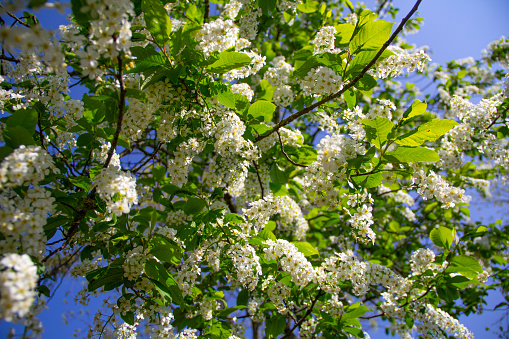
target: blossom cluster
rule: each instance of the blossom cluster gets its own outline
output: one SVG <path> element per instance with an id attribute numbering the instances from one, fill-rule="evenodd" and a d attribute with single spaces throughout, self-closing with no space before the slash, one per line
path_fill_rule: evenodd
<path id="1" fill-rule="evenodd" d="M 268 239 L 263 243 L 267 246 L 264 250 L 266 260 L 280 259 L 280 262 L 282 269 L 290 274 L 292 282 L 302 288 L 306 286 L 309 283 L 316 280 L 316 273 L 310 262 L 305 257 L 303 253 L 298 251 L 297 247 L 293 244 L 283 239 L 272 240 Z"/>
<path id="2" fill-rule="evenodd" d="M 318 54 L 328 52 L 337 54 L 341 52 L 339 49 L 335 49 L 335 46 L 334 46 L 336 30 L 334 26 L 323 26 L 318 32 L 315 37 L 310 43 L 314 45 L 314 54 Z"/>
<path id="3" fill-rule="evenodd" d="M 457 188 L 451 185 L 439 175 L 432 171 L 431 170 L 428 176 L 423 170 L 417 170 L 413 176 L 414 183 L 418 186 L 418 193 L 425 199 L 430 199 L 434 197 L 441 203 L 443 208 L 449 208 L 453 207 L 457 204 L 468 204 L 471 199 L 471 197 L 465 194 L 465 189 Z"/>
<path id="4" fill-rule="evenodd" d="M 411 53 L 397 46 L 389 46 L 388 50 L 390 50 L 393 54 L 377 63 L 375 69 L 369 71 L 367 72 L 380 79 L 392 78 L 402 74 L 405 67 L 407 68 L 407 73 L 413 73 L 416 69 L 422 72 L 427 62 L 431 60 L 429 56 L 423 50 L 419 50 L 413 53 Z"/>
<path id="5" fill-rule="evenodd" d="M 3 256 L 0 260 L 0 318 L 8 321 L 12 321 L 18 318 L 23 318 L 29 313 L 37 294 L 35 288 L 39 277 L 37 273 L 37 268 L 27 254 L 19 255 L 15 253 L 10 253 Z"/>
<path id="6" fill-rule="evenodd" d="M 312 95 L 319 96 L 328 95 L 340 91 L 343 87 L 343 83 L 341 75 L 336 74 L 334 70 L 328 67 L 320 66 L 315 69 L 311 69 L 306 76 L 300 83 L 302 89 L 305 95 Z"/>
<path id="7" fill-rule="evenodd" d="M 239 28 L 235 25 L 233 21 L 229 19 L 225 20 L 219 18 L 214 21 L 205 23 L 199 32 L 197 38 L 199 40 L 199 44 L 205 56 L 209 56 L 212 52 L 216 51 L 221 52 L 229 48 L 234 47 L 238 38 Z"/>
<path id="8" fill-rule="evenodd" d="M 0 164 L 0 189 L 4 187 L 8 187 L 36 185 L 40 181 L 47 175 L 51 173 L 59 173 L 59 171 L 54 165 L 51 156 L 39 146 L 28 146 L 22 145 L 2 160 Z"/>
<path id="9" fill-rule="evenodd" d="M 128 213 L 133 205 L 138 204 L 138 196 L 136 190 L 136 179 L 128 172 L 121 171 L 118 167 L 110 165 L 109 167 L 102 170 L 94 179 L 94 187 L 96 187 L 97 195 L 106 201 L 108 213 L 113 213 L 118 216 Z"/>

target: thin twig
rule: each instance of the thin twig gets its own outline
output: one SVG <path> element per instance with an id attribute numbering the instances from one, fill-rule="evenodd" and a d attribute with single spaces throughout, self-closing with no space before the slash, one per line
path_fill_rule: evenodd
<path id="1" fill-rule="evenodd" d="M 124 114 L 125 102 L 125 97 L 126 91 L 124 86 L 123 77 L 123 59 L 120 53 L 118 57 L 117 57 L 119 68 L 118 78 L 120 87 L 120 92 L 119 113 L 117 122 L 117 126 L 106 161 L 103 168 L 107 168 L 110 163 L 117 145 L 119 137 L 122 127 L 122 123 Z"/>
<path id="2" fill-rule="evenodd" d="M 307 165 L 299 164 L 290 159 L 290 158 L 287 154 L 284 149 L 284 146 L 279 131 L 276 131 L 277 135 L 278 135 L 281 148 L 281 150 L 284 155 L 289 162 L 296 166 L 303 167 L 303 168 L 307 168 L 308 167 Z"/>
<path id="3" fill-rule="evenodd" d="M 257 176 L 261 190 L 261 197 L 263 200 L 264 196 L 264 190 L 261 178 L 259 172 L 258 167 L 255 161 L 252 161 L 253 164 L 255 168 Z"/>
<path id="4" fill-rule="evenodd" d="M 13 14 L 6 10 L 5 9 L 1 4 L 0 7 L 1 8 L 5 11 L 6 15 L 7 14 L 17 22 L 22 25 L 29 28 L 31 27 L 30 25 L 22 21 L 17 17 Z"/>
<path id="5" fill-rule="evenodd" d="M 381 55 L 394 40 L 401 31 L 406 23 L 415 12 L 417 11 L 418 7 L 422 0 L 417 0 L 416 4 L 401 22 L 395 31 L 378 52 L 375 56 L 353 80 L 344 86 L 341 90 L 334 94 L 330 95 L 323 99 L 299 111 L 280 121 L 271 131 L 259 136 L 254 141 L 258 142 L 271 135 L 282 127 L 287 125 L 302 116 L 325 103 L 340 97 L 345 92 L 356 84 L 376 62 Z"/>
<path id="6" fill-rule="evenodd" d="M 20 60 L 15 58 L 6 56 L 4 55 L 0 55 L 0 60 L 11 61 L 11 62 L 20 63 Z"/>
<path id="7" fill-rule="evenodd" d="M 298 327 L 305 321 L 307 316 L 311 314 L 316 303 L 321 296 L 325 294 L 324 292 L 320 290 L 318 294 L 316 296 L 311 305 L 308 309 L 305 315 L 295 324 L 291 330 L 284 335 L 281 339 L 287 338 L 292 334 L 294 330 Z"/>

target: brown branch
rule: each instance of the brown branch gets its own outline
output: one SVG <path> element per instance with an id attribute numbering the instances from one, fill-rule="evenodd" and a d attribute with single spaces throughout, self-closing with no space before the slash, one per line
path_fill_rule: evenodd
<path id="1" fill-rule="evenodd" d="M 230 212 L 233 213 L 237 213 L 237 208 L 233 201 L 233 197 L 228 193 L 225 193 L 224 195 L 224 199 L 229 208 Z"/>
<path id="2" fill-rule="evenodd" d="M 418 7 L 422 0 L 417 0 L 414 6 L 404 19 L 401 22 L 397 28 L 388 40 L 384 44 L 375 56 L 353 80 L 344 86 L 341 90 L 334 94 L 330 95 L 323 99 L 299 111 L 280 121 L 271 131 L 259 136 L 255 140 L 256 143 L 271 135 L 282 127 L 287 125 L 302 116 L 325 103 L 338 98 L 346 91 L 354 86 L 367 72 L 376 62 L 381 55 L 394 40 L 401 31 L 406 23 L 415 12 L 417 11 Z"/>
<path id="3" fill-rule="evenodd" d="M 20 63 L 20 60 L 15 58 L 9 57 L 4 55 L 0 55 L 0 60 L 11 61 L 11 62 Z"/>
<path id="4" fill-rule="evenodd" d="M 5 9 L 1 4 L 0 7 L 1 8 L 5 11 L 6 15 L 7 14 L 17 22 L 22 25 L 29 28 L 31 27 L 30 25 L 22 21 L 17 17 L 13 14 L 6 10 Z"/>
<path id="5" fill-rule="evenodd" d="M 154 150 L 153 153 L 149 155 L 148 159 L 141 164 L 136 168 L 135 168 L 130 172 L 135 173 L 136 173 L 150 161 L 154 158 L 159 151 L 162 145 L 160 142 Z M 141 152 L 145 153 L 144 150 L 140 149 L 138 150 L 143 151 Z"/>
<path id="6" fill-rule="evenodd" d="M 299 164 L 290 159 L 290 158 L 287 154 L 284 149 L 284 146 L 279 131 L 276 131 L 277 135 L 278 135 L 281 148 L 281 150 L 284 155 L 289 162 L 296 166 L 303 167 L 303 168 L 307 168 L 308 167 L 307 165 Z"/>
<path id="7" fill-rule="evenodd" d="M 316 296 L 311 305 L 308 309 L 306 313 L 293 327 L 293 328 L 282 337 L 280 338 L 282 339 L 290 337 L 295 329 L 301 325 L 306 319 L 306 317 L 310 315 L 311 314 L 316 303 L 321 296 L 325 294 L 325 292 L 324 292 L 320 290 L 320 291 Z"/>
<path id="8" fill-rule="evenodd" d="M 259 172 L 258 167 L 255 161 L 253 160 L 252 162 L 255 168 L 257 176 L 261 190 L 261 197 L 263 200 L 264 196 L 264 190 L 263 185 Z"/>
<path id="9" fill-rule="evenodd" d="M 204 13 L 204 20 L 205 24 L 207 22 L 209 17 L 210 7 L 209 0 L 204 0 L 204 6 L 205 4 Z"/>
<path id="10" fill-rule="evenodd" d="M 120 53 L 118 57 L 117 57 L 119 68 L 118 78 L 120 87 L 120 92 L 119 113 L 117 123 L 117 127 L 112 141 L 110 150 L 108 152 L 108 156 L 104 165 L 103 168 L 107 168 L 110 163 L 117 145 L 119 137 L 122 127 L 122 123 L 124 114 L 125 102 L 125 97 L 126 91 L 124 86 L 123 77 L 123 59 Z"/>

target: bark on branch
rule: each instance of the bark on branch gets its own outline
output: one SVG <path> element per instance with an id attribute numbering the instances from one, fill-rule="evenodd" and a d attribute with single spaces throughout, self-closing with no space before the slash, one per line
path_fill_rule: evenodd
<path id="1" fill-rule="evenodd" d="M 375 56 L 353 80 L 344 86 L 341 90 L 334 94 L 330 95 L 323 99 L 295 113 L 280 121 L 271 131 L 259 136 L 254 141 L 258 142 L 269 136 L 284 126 L 285 126 L 323 104 L 340 97 L 345 92 L 356 84 L 376 62 L 381 55 L 394 40 L 404 27 L 406 23 L 417 10 L 422 0 L 418 0 L 414 6 L 404 19 L 401 22 L 388 40 L 384 44 Z"/>

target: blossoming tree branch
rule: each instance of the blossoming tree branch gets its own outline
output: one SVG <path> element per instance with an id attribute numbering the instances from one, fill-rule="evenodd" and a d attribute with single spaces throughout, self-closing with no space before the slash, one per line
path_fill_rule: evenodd
<path id="1" fill-rule="evenodd" d="M 4 112 L 0 122 L 0 319 L 26 326 L 20 337 L 41 337 L 44 327 L 37 317 L 63 279 L 76 279 L 84 284 L 73 300 L 84 306 L 97 297 L 104 300 L 85 333 L 88 338 L 296 338 L 368 338 L 375 321 L 403 338 L 474 338 L 457 317 L 482 310 L 489 290 L 497 289 L 507 296 L 508 228 L 500 223 L 485 225 L 469 221 L 471 195 L 488 196 L 492 187 L 508 181 L 509 40 L 503 38 L 490 44 L 480 60 L 462 59 L 440 66 L 430 64 L 426 50 L 405 43 L 405 36 L 419 29 L 418 0 L 400 22 L 393 22 L 398 10 L 391 0 L 379 1 L 372 10 L 348 0 L 204 0 L 71 0 L 69 21 L 55 32 L 40 26 L 36 13 L 42 7 L 58 10 L 66 5 L 39 0 L 6 1 L 0 6 L 0 109 Z M 418 78 L 436 90 L 423 96 Z M 504 301 L 496 307 L 504 311 L 509 305 Z"/>

